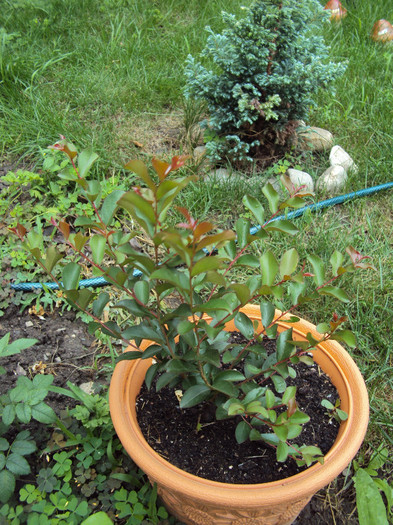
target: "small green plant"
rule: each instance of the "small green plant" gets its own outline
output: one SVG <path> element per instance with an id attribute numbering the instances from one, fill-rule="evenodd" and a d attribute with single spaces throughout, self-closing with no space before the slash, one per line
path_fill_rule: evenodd
<path id="1" fill-rule="evenodd" d="M 314 94 L 321 86 L 325 86 L 343 72 L 343 66 L 328 62 L 328 49 L 320 35 L 320 26 L 326 17 L 318 0 L 256 0 L 246 11 L 245 17 L 239 20 L 234 15 L 222 13 L 226 28 L 221 34 L 214 33 L 208 26 L 208 41 L 201 55 L 208 63 L 207 68 L 190 55 L 187 60 L 185 96 L 207 102 L 209 117 L 205 123 L 206 131 L 205 137 L 208 156 L 217 161 L 227 158 L 232 161 L 248 161 L 268 157 L 273 161 L 290 147 L 292 136 L 297 126 L 296 121 L 306 117 Z"/>
<path id="2" fill-rule="evenodd" d="M 0 437 L 0 502 L 5 503 L 10 499 L 15 489 L 16 476 L 28 475 L 31 471 L 29 464 L 25 457 L 36 451 L 36 443 L 32 439 L 29 431 L 25 430 L 18 433 L 11 442 L 4 437 Z M 0 428 L 0 436 L 3 434 Z"/>
<path id="3" fill-rule="evenodd" d="M 348 414 L 344 411 L 339 408 L 340 404 L 340 400 L 338 398 L 334 405 L 328 400 L 325 399 L 321 401 L 321 405 L 327 409 L 330 416 L 340 423 L 348 418 Z"/>
<path id="4" fill-rule="evenodd" d="M 356 502 L 359 521 L 359 525 L 389 525 L 393 516 L 393 484 L 380 477 L 380 472 L 389 460 L 389 450 L 381 444 L 371 457 L 367 467 L 361 467 L 359 461 L 354 461 L 353 464 L 355 471 L 354 480 L 356 491 Z M 381 494 L 385 496 L 385 504 Z"/>
<path id="5" fill-rule="evenodd" d="M 156 159 L 152 161 L 155 175 L 151 175 L 143 162 L 135 160 L 128 163 L 126 168 L 136 173 L 143 185 L 127 192 L 115 191 L 102 200 L 99 182 L 87 180 L 87 174 L 97 156 L 89 150 L 78 153 L 74 145 L 63 139 L 52 147 L 63 151 L 71 161 L 73 171 L 67 171 L 67 179 L 75 181 L 84 197 L 92 206 L 96 218 L 80 217 L 73 224 L 81 230 L 73 232 L 66 221 L 52 222 L 63 234 L 69 247 L 75 254 L 75 259 L 61 267 L 61 275 L 55 273 L 64 255 L 51 244 L 43 251 L 43 239 L 39 232 L 26 230 L 20 223 L 13 230 L 38 263 L 59 285 L 68 301 L 92 317 L 91 330 L 99 328 L 133 348 L 119 359 L 156 358 L 145 377 L 149 389 L 157 376 L 157 390 L 167 385 L 180 386 L 183 392 L 179 407 L 186 409 L 208 400 L 215 405 L 217 419 L 237 418 L 236 440 L 240 443 L 248 439 L 260 440 L 276 448 L 277 461 L 284 462 L 290 456 L 301 466 L 324 460 L 318 446 L 300 444 L 302 425 L 310 420 L 296 403 L 296 387 L 287 385 L 287 379 L 295 375 L 294 364 L 313 362 L 310 356 L 318 343 L 329 340 L 343 341 L 353 348 L 356 344 L 354 334 L 342 327 L 347 317 L 334 314 L 330 322 L 318 324 L 319 339 L 307 334 L 307 341 L 294 341 L 290 324 L 299 319 L 292 313 L 299 305 L 323 296 L 330 296 L 345 303 L 349 301 L 347 293 L 336 285 L 341 276 L 358 268 L 372 268 L 365 257 L 351 247 L 347 248 L 348 260 L 337 250 L 331 255 L 329 268 L 317 255 L 311 254 L 300 264 L 298 253 L 294 247 L 276 256 L 270 247 L 272 233 L 295 235 L 297 229 L 287 220 L 271 221 L 282 209 L 302 207 L 304 194 L 288 186 L 289 196 L 283 203 L 270 183 L 263 190 L 270 212 L 256 199 L 246 195 L 242 202 L 259 226 L 255 234 L 250 234 L 250 221 L 241 217 L 236 223 L 236 231 L 216 229 L 211 222 L 195 220 L 185 208 L 178 207 L 184 221 L 173 227 L 166 219 L 175 198 L 194 177 L 176 177 L 169 176 L 184 165 L 185 157 L 174 157 L 170 164 Z M 111 307 L 109 293 L 78 288 L 82 267 L 86 263 L 127 297 Z M 130 243 L 138 227 L 154 246 L 152 256 L 135 250 Z M 106 307 L 126 310 L 132 317 L 120 327 L 114 320 L 104 321 L 100 317 Z M 112 228 L 113 219 L 119 207 L 131 215 L 133 228 L 126 232 Z M 262 327 L 252 321 L 241 309 L 251 301 L 260 305 Z M 225 326 L 231 319 L 246 341 L 242 344 L 230 342 Z M 269 248 L 261 249 L 261 256 L 247 252 L 253 244 L 268 242 Z M 168 308 L 163 302 L 169 293 L 179 298 L 179 306 Z M 276 339 L 276 350 L 268 355 L 263 337 Z M 246 267 L 248 275 L 239 282 L 233 270 Z M 277 320 L 287 319 L 289 328 L 278 334 Z M 143 338 L 154 343 L 143 352 L 139 349 Z M 287 305 L 285 312 L 276 312 L 276 305 Z"/>
<path id="6" fill-rule="evenodd" d="M 16 340 L 9 344 L 10 333 L 5 334 L 0 340 L 0 359 L 14 355 L 19 353 L 23 350 L 29 348 L 39 341 L 35 339 L 20 339 Z M 0 365 L 0 375 L 5 373 L 6 371 L 3 366 Z"/>

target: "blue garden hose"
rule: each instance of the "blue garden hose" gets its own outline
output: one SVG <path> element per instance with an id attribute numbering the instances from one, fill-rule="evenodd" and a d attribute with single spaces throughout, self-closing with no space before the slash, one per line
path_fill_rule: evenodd
<path id="1" fill-rule="evenodd" d="M 364 189 L 335 197 L 305 206 L 296 210 L 289 212 L 285 215 L 274 217 L 271 222 L 279 220 L 296 218 L 302 215 L 308 210 L 312 212 L 335 205 L 344 203 L 356 198 L 368 196 L 387 189 L 393 188 L 393 182 L 389 182 L 373 187 Z M 36 289 L 41 289 L 45 287 L 49 289 L 55 290 L 59 289 L 59 284 L 52 282 L 44 283 L 23 283 L 11 284 L 12 289 L 20 291 L 32 291 Z M 97 277 L 96 278 L 84 279 L 79 282 L 79 288 L 92 287 L 94 288 L 104 286 L 110 284 L 104 277 Z M 250 234 L 254 234 L 261 229 L 261 226 L 255 226 L 250 229 Z M 134 276 L 139 276 L 143 274 L 138 270 L 134 270 Z"/>

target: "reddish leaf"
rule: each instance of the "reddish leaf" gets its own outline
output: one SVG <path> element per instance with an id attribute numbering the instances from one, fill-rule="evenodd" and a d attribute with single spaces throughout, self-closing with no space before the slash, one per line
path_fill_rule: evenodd
<path id="1" fill-rule="evenodd" d="M 74 145 L 66 140 L 66 138 L 62 135 L 60 135 L 61 139 L 63 139 L 59 141 L 53 145 L 52 146 L 48 146 L 48 149 L 52 149 L 62 151 L 68 156 L 71 160 L 77 156 L 77 151 Z"/>
<path id="2" fill-rule="evenodd" d="M 15 234 L 21 239 L 23 240 L 24 237 L 27 231 L 25 227 L 22 224 L 18 223 L 16 224 L 18 225 L 14 228 L 10 228 L 10 232 L 11 231 Z"/>
<path id="3" fill-rule="evenodd" d="M 64 221 L 60 221 L 58 225 L 58 229 L 62 232 L 63 236 L 68 240 L 70 233 L 70 227 L 68 223 Z"/>
<path id="4" fill-rule="evenodd" d="M 171 165 L 171 170 L 169 171 L 173 171 L 178 169 L 182 167 L 189 158 L 191 158 L 191 156 L 189 155 L 182 155 L 180 156 L 175 156 L 172 158 Z"/>
<path id="5" fill-rule="evenodd" d="M 171 170 L 171 165 L 165 162 L 155 158 L 153 158 L 152 161 L 152 165 L 158 176 L 160 181 L 164 180 Z"/>
<path id="6" fill-rule="evenodd" d="M 364 263 L 360 262 L 366 259 L 371 259 L 371 257 L 369 256 L 365 256 L 363 255 L 352 247 L 353 246 L 347 246 L 346 251 L 350 257 L 351 260 L 355 268 L 370 269 L 376 270 L 376 268 L 370 263 Z"/>

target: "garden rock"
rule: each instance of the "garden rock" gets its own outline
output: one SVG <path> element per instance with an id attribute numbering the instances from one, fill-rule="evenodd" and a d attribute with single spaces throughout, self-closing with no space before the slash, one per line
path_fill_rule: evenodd
<path id="1" fill-rule="evenodd" d="M 331 166 L 342 166 L 347 173 L 350 169 L 356 173 L 358 170 L 358 168 L 349 154 L 341 147 L 337 145 L 332 148 L 330 155 L 330 162 Z"/>
<path id="2" fill-rule="evenodd" d="M 322 128 L 316 127 L 310 127 L 305 129 L 298 132 L 298 137 L 303 148 L 304 149 L 315 151 L 325 151 L 329 149 L 333 146 L 333 136 L 331 132 Z"/>
<path id="3" fill-rule="evenodd" d="M 344 168 L 340 165 L 336 165 L 328 168 L 317 181 L 317 189 L 320 191 L 325 191 L 331 195 L 335 195 L 339 193 L 344 187 L 348 177 L 346 172 Z"/>
<path id="4" fill-rule="evenodd" d="M 206 146 L 199 146 L 195 148 L 193 152 L 193 156 L 196 163 L 203 161 L 206 155 Z"/>
<path id="5" fill-rule="evenodd" d="M 304 186 L 307 191 L 314 192 L 314 182 L 311 176 L 306 172 L 294 169 L 287 169 L 287 173 L 292 183 L 295 187 Z"/>
<path id="6" fill-rule="evenodd" d="M 239 174 L 235 173 L 224 168 L 218 168 L 210 171 L 206 176 L 206 180 L 210 182 L 216 182 L 220 184 L 224 184 L 229 182 L 233 183 L 234 182 L 244 182 L 245 178 Z"/>

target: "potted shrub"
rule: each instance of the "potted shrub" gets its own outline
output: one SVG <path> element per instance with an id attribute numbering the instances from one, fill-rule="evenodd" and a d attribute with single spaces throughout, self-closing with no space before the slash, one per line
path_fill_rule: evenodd
<path id="1" fill-rule="evenodd" d="M 97 155 L 85 150 L 78 155 L 73 145 L 63 139 L 52 147 L 68 154 L 71 166 L 60 175 L 80 185 L 82 195 L 94 208 L 95 218 L 78 217 L 72 225 L 65 221 L 52 222 L 63 235 L 75 259 L 62 265 L 63 252 L 51 244 L 44 252 L 42 235 L 18 225 L 13 231 L 21 238 L 23 245 L 60 286 L 67 301 L 91 316 L 91 330 L 101 329 L 128 346 L 115 368 L 110 387 L 110 406 L 113 423 L 124 446 L 134 460 L 157 485 L 158 492 L 170 510 L 187 524 L 262 524 L 291 523 L 313 494 L 339 474 L 356 454 L 366 432 L 368 420 L 368 397 L 362 377 L 354 362 L 340 343 L 355 346 L 354 335 L 342 326 L 347 319 L 334 313 L 330 321 L 314 326 L 298 317 L 295 312 L 298 307 L 323 295 L 347 302 L 349 297 L 337 284 L 341 276 L 358 268 L 372 268 L 367 259 L 351 247 L 347 248 L 347 259 L 337 250 L 331 255 L 329 269 L 317 255 L 311 253 L 302 264 L 294 247 L 276 256 L 271 248 L 273 235 L 296 235 L 296 227 L 284 219 L 276 220 L 283 209 L 302 206 L 304 194 L 284 177 L 283 181 L 289 192 L 288 200 L 280 203 L 278 193 L 268 184 L 264 189 L 270 217 L 261 203 L 251 196 L 245 196 L 243 202 L 258 226 L 251 235 L 249 219 L 239 218 L 234 230 L 218 230 L 209 221 L 196 221 L 184 207 L 176 208 L 183 220 L 173 223 L 174 200 L 194 176 L 176 177 L 172 173 L 184 165 L 185 157 L 174 157 L 170 164 L 153 158 L 154 174 L 139 160 L 132 160 L 125 166 L 139 178 L 141 184 L 126 192 L 115 191 L 101 202 L 99 183 L 85 178 Z M 274 465 L 291 463 L 302 470 L 292 476 L 267 483 L 232 484 L 208 480 L 174 466 L 152 449 L 139 428 L 136 413 L 136 399 L 143 382 L 154 392 L 169 386 L 181 413 L 200 405 L 210 411 L 213 406 L 216 420 L 235 422 L 235 436 L 239 445 L 250 440 L 275 452 Z M 321 399 L 330 414 L 341 422 L 332 448 L 324 454 L 315 443 L 302 443 L 302 430 L 310 419 L 299 404 L 296 387 L 291 383 L 301 367 L 316 366 L 328 375 L 338 392 L 339 402 L 334 405 Z M 80 271 L 88 263 L 94 275 L 103 277 L 125 296 L 116 303 L 108 292 L 79 288 Z M 129 243 L 141 231 L 146 243 L 144 252 Z M 130 214 L 132 220 L 127 224 L 114 218 L 119 208 Z M 122 309 L 127 314 L 120 325 L 109 313 Z M 55 274 L 59 265 L 62 274 Z"/>

